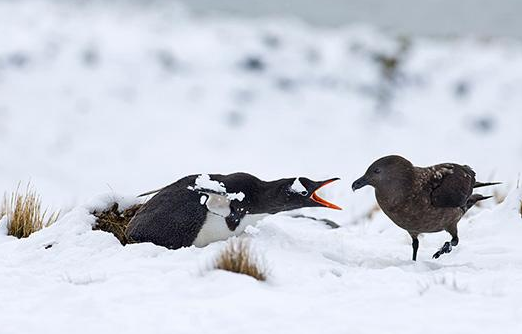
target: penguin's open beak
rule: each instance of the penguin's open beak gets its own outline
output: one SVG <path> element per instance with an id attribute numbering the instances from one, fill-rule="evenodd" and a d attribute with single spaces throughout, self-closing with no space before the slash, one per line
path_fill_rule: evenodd
<path id="1" fill-rule="evenodd" d="M 342 210 L 342 208 L 334 204 L 329 202 L 322 198 L 317 194 L 317 191 L 327 185 L 335 181 L 340 180 L 339 178 L 332 178 L 334 179 L 325 180 L 327 181 L 318 182 L 319 186 L 313 191 L 310 197 L 310 199 L 319 204 L 325 207 L 326 207 L 337 210 Z"/>

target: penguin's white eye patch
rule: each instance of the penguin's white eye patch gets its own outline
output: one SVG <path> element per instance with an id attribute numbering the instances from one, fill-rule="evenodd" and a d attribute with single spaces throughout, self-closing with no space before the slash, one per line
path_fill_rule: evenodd
<path id="1" fill-rule="evenodd" d="M 304 196 L 308 193 L 306 189 L 299 180 L 299 178 L 296 178 L 292 184 L 289 189 L 290 191 L 291 192 L 300 194 Z M 306 192 L 306 194 L 302 194 L 305 192 Z"/>

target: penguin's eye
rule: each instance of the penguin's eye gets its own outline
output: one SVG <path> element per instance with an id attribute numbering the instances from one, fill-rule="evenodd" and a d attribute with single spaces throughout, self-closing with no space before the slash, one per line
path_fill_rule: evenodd
<path id="1" fill-rule="evenodd" d="M 308 191 L 304 190 L 305 191 L 301 191 L 300 194 L 303 196 L 307 196 L 308 195 Z"/>
<path id="2" fill-rule="evenodd" d="M 382 171 L 378 168 L 375 168 L 373 172 L 376 174 L 378 174 Z"/>

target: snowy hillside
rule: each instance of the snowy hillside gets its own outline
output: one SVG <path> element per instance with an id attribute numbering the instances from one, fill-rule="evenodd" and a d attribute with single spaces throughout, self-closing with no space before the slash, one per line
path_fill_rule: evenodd
<path id="1" fill-rule="evenodd" d="M 510 40 L 489 40 L 467 37 L 436 39 L 391 36 L 362 25 L 327 31 L 289 20 L 195 19 L 178 7 L 84 4 L 42 1 L 0 2 L 0 191 L 10 191 L 29 179 L 42 195 L 45 204 L 66 212 L 57 223 L 21 241 L 5 235 L 5 219 L 0 226 L 0 333 L 247 333 L 441 333 L 519 333 L 522 328 L 522 223 L 519 210 L 522 193 L 516 186 L 522 166 L 522 43 Z M 129 202 L 134 195 L 166 185 L 187 174 L 246 171 L 265 179 L 305 176 L 315 179 L 339 177 L 343 180 L 325 189 L 325 197 L 344 207 L 343 211 L 308 209 L 305 214 L 332 219 L 343 227 L 332 230 L 314 220 L 281 214 L 269 217 L 248 232 L 258 253 L 265 258 L 271 271 L 267 283 L 225 272 L 206 270 L 225 242 L 173 251 L 147 244 L 121 246 L 111 234 L 90 230 L 95 218 L 87 213 L 93 198 L 110 191 L 109 199 L 124 194 Z M 349 186 L 375 158 L 392 153 L 401 154 L 419 166 L 451 161 L 472 165 L 481 181 L 504 181 L 498 192 L 511 195 L 500 206 L 492 199 L 484 207 L 474 209 L 459 223 L 461 242 L 452 253 L 436 261 L 430 257 L 448 238 L 446 234 L 426 235 L 420 242 L 419 263 L 410 262 L 410 238 L 379 212 L 367 218 L 375 200 L 369 188 L 354 194 Z"/>

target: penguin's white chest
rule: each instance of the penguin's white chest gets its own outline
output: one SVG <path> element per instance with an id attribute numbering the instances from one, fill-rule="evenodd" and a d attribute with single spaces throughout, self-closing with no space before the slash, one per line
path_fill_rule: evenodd
<path id="1" fill-rule="evenodd" d="M 241 221 L 238 227 L 233 232 L 229 229 L 224 218 L 221 216 L 208 212 L 207 217 L 193 244 L 197 247 L 203 247 L 213 242 L 227 239 L 233 236 L 237 236 L 243 233 L 247 226 L 255 224 L 268 215 L 266 214 L 247 214 Z"/>
<path id="2" fill-rule="evenodd" d="M 202 201 L 202 205 L 206 205 L 208 209 L 207 216 L 193 244 L 198 247 L 203 247 L 213 242 L 227 239 L 233 236 L 237 236 L 243 233 L 247 226 L 255 224 L 268 215 L 266 214 L 248 214 L 244 216 L 237 228 L 233 232 L 229 229 L 224 218 L 230 214 L 230 201 L 221 196 L 211 194 L 206 201 Z"/>

